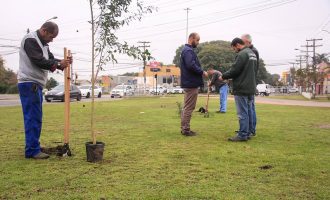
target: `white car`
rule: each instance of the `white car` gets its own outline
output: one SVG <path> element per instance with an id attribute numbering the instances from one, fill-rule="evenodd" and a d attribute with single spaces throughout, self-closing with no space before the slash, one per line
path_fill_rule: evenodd
<path id="1" fill-rule="evenodd" d="M 176 86 L 178 87 L 173 88 L 173 93 L 177 93 L 182 94 L 184 93 L 184 91 L 180 86 Z"/>
<path id="2" fill-rule="evenodd" d="M 184 92 L 184 90 L 179 86 L 171 88 L 170 87 L 167 91 L 167 94 L 183 94 Z"/>
<path id="3" fill-rule="evenodd" d="M 150 94 L 156 94 L 156 91 L 158 95 L 161 94 L 166 93 L 167 89 L 167 88 L 162 86 L 158 86 L 156 89 L 156 87 L 152 87 L 149 91 Z"/>
<path id="4" fill-rule="evenodd" d="M 288 89 L 288 93 L 295 93 L 299 92 L 298 88 L 295 88 L 293 87 Z"/>
<path id="5" fill-rule="evenodd" d="M 118 85 L 114 88 L 113 88 L 110 95 L 111 95 L 111 99 L 112 98 L 118 97 L 121 98 L 128 95 L 133 95 L 134 93 L 134 88 L 133 90 L 132 86 L 128 85 Z"/>
<path id="6" fill-rule="evenodd" d="M 92 91 L 92 86 L 90 85 L 86 85 L 82 86 L 79 86 L 79 88 L 81 92 L 82 97 L 89 98 L 91 97 Z M 94 86 L 94 96 L 100 98 L 101 98 L 102 94 L 102 88 L 98 86 Z"/>

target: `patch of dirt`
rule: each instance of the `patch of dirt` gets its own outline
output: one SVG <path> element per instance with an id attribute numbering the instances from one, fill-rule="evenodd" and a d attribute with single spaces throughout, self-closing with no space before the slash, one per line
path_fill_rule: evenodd
<path id="1" fill-rule="evenodd" d="M 274 167 L 270 165 L 263 165 L 265 166 L 260 166 L 259 169 L 264 170 L 272 169 Z"/>
<path id="2" fill-rule="evenodd" d="M 324 125 L 319 125 L 319 128 L 324 129 L 330 129 L 330 124 L 322 124 Z"/>
<path id="3" fill-rule="evenodd" d="M 41 147 L 41 152 L 51 155 L 55 155 L 63 157 L 64 156 L 72 156 L 71 151 L 68 145 L 59 145 L 55 147 Z"/>
<path id="4" fill-rule="evenodd" d="M 62 147 L 61 147 L 62 145 L 59 145 L 55 147 L 41 147 L 41 151 L 44 153 L 51 155 L 55 155 L 57 154 L 59 150 L 57 149 L 62 149 Z"/>

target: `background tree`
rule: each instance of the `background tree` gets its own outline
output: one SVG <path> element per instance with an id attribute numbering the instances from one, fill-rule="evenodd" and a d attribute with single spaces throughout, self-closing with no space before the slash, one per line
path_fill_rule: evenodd
<path id="1" fill-rule="evenodd" d="M 47 90 L 50 90 L 58 85 L 58 83 L 55 79 L 51 77 L 51 78 L 47 80 L 46 85 L 47 86 L 45 86 Z"/>
<path id="2" fill-rule="evenodd" d="M 6 69 L 5 66 L 5 62 L 1 56 L 0 57 L 0 93 L 16 93 L 18 92 L 17 87 L 17 75 L 10 69 Z"/>
<path id="3" fill-rule="evenodd" d="M 147 13 L 151 13 L 154 8 L 150 6 L 144 6 L 143 2 L 139 0 L 89 0 L 91 17 L 92 47 L 92 88 L 94 88 L 95 81 L 99 71 L 109 62 L 117 62 L 116 55 L 121 54 L 125 54 L 134 58 L 147 60 L 145 59 L 151 55 L 146 55 L 146 53 L 139 50 L 138 47 L 132 46 L 124 41 L 120 41 L 116 34 L 117 31 L 124 26 L 135 20 L 141 20 L 142 16 Z M 94 132 L 94 89 L 92 90 L 91 126 L 91 130 L 93 138 L 93 144 L 96 144 L 96 136 Z M 97 68 L 96 74 L 95 72 L 95 63 Z M 96 64 L 96 60 L 98 60 Z"/>
<path id="4" fill-rule="evenodd" d="M 266 83 L 273 86 L 281 86 L 283 85 L 282 82 L 279 81 L 280 77 L 280 75 L 278 74 L 270 74 L 268 75 L 267 76 L 267 80 L 264 82 Z"/>

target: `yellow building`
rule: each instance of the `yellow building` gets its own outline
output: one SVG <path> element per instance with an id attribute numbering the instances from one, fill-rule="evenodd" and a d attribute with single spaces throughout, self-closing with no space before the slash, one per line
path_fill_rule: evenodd
<path id="1" fill-rule="evenodd" d="M 156 80 L 155 75 L 157 75 L 157 84 L 160 85 L 171 85 L 175 86 L 180 85 L 180 68 L 174 65 L 161 65 L 161 63 L 157 62 L 150 62 L 150 64 L 146 66 L 145 72 L 146 74 L 146 83 L 148 86 L 152 86 L 156 84 Z M 143 84 L 144 82 L 144 73 L 140 71 L 139 76 L 138 84 Z"/>
<path id="2" fill-rule="evenodd" d="M 282 73 L 282 82 L 286 85 L 290 83 L 290 72 L 289 71 L 285 71 L 283 72 Z"/>

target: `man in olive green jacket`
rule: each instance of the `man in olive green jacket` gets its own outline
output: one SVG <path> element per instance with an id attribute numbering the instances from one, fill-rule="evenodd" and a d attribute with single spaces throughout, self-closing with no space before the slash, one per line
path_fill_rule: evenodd
<path id="1" fill-rule="evenodd" d="M 218 79 L 222 80 L 229 79 L 233 79 L 233 92 L 235 99 L 237 113 L 239 120 L 239 129 L 236 136 L 232 138 L 229 138 L 229 141 L 237 142 L 240 141 L 247 141 L 249 134 L 249 124 L 251 120 L 252 122 L 251 102 L 255 93 L 256 87 L 255 68 L 256 70 L 257 60 L 256 56 L 252 50 L 244 45 L 244 42 L 240 38 L 236 38 L 232 41 L 231 45 L 234 51 L 238 53 L 234 63 L 229 70 L 222 75 L 223 76 Z"/>

